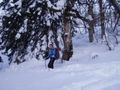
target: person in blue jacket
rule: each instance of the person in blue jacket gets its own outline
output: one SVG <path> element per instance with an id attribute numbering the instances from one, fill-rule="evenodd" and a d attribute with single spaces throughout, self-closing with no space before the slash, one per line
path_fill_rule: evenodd
<path id="1" fill-rule="evenodd" d="M 50 59 L 49 63 L 48 64 L 48 68 L 49 68 L 53 69 L 54 67 L 54 62 L 56 58 L 55 55 L 56 55 L 56 51 L 52 43 L 51 45 L 50 43 L 49 47 L 48 56 Z"/>

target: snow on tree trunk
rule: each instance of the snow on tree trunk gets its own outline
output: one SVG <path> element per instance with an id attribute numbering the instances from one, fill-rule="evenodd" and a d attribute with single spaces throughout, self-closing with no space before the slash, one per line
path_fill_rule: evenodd
<path id="1" fill-rule="evenodd" d="M 69 60 L 73 53 L 72 49 L 73 49 L 72 45 L 72 41 L 71 32 L 70 23 L 69 19 L 65 18 L 64 19 L 64 47 L 63 60 Z"/>
<path id="2" fill-rule="evenodd" d="M 76 0 L 68 0 L 66 3 L 65 10 L 64 8 L 63 15 L 63 21 L 64 27 L 63 25 L 64 29 L 63 27 L 64 31 L 64 49 L 62 59 L 65 60 L 69 60 L 70 58 L 71 56 L 72 58 L 73 53 L 73 49 L 72 40 L 71 29 L 70 18 L 70 14 L 69 16 L 70 11 L 74 5 L 74 2 L 75 4 Z"/>

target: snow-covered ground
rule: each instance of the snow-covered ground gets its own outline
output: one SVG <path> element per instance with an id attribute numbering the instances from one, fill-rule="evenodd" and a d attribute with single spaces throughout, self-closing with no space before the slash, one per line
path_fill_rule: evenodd
<path id="1" fill-rule="evenodd" d="M 62 65 L 59 59 L 55 63 L 55 68 L 52 70 L 50 70 L 45 67 L 45 63 L 43 60 L 38 61 L 34 60 L 29 61 L 17 66 L 18 65 L 11 65 L 9 68 L 1 70 L 0 73 L 0 90 L 120 90 L 120 45 L 115 47 L 117 48 L 116 49 L 111 51 L 108 51 L 106 46 L 104 45 L 99 44 L 95 43 L 89 43 L 86 41 L 78 40 L 74 40 L 74 54 L 70 61 L 68 62 L 64 62 Z M 48 61 L 46 62 L 47 64 L 48 62 Z"/>

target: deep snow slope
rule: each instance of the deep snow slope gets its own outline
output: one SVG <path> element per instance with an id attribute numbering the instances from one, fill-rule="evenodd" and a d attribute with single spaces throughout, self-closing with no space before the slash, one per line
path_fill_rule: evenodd
<path id="1" fill-rule="evenodd" d="M 40 61 L 32 60 L 24 63 L 18 66 L 16 65 L 11 65 L 9 68 L 1 70 L 0 73 L 0 90 L 120 90 L 120 45 L 115 47 L 117 48 L 116 49 L 111 51 L 108 51 L 105 45 L 103 45 L 95 43 L 91 43 L 91 44 L 86 41 L 77 40 L 76 42 L 74 39 L 74 54 L 70 61 L 69 62 L 65 62 L 62 64 L 58 59 L 55 63 L 55 69 L 51 70 L 45 67 L 45 61 L 41 60 Z M 47 60 L 46 65 L 48 62 Z"/>

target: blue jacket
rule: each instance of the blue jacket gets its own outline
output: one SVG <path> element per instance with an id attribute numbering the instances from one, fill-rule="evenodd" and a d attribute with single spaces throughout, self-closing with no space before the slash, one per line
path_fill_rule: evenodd
<path id="1" fill-rule="evenodd" d="M 55 54 L 56 54 L 55 48 L 49 48 L 49 50 L 48 55 L 50 59 L 52 57 L 55 58 Z"/>

